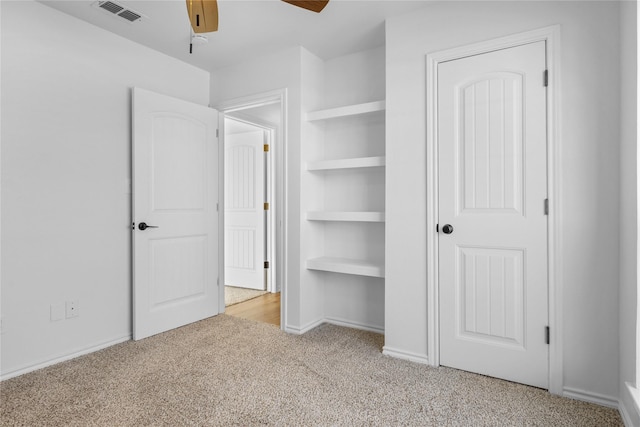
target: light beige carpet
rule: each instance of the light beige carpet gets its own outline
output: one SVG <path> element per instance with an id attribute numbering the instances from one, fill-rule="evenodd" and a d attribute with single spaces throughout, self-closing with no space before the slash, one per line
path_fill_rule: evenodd
<path id="1" fill-rule="evenodd" d="M 229 286 L 225 286 L 225 305 L 226 307 L 258 297 L 267 293 L 267 291 L 263 291 Z"/>
<path id="2" fill-rule="evenodd" d="M 128 342 L 67 362 L 0 383 L 0 426 L 207 426 L 262 426 L 266 425 L 313 426 L 582 426 L 621 426 L 622 422 L 616 410 L 551 395 L 542 390 L 447 368 L 435 368 L 382 356 L 382 335 L 327 325 L 319 327 L 302 336 L 287 335 L 274 326 L 224 315 L 219 316 L 137 342 Z"/>

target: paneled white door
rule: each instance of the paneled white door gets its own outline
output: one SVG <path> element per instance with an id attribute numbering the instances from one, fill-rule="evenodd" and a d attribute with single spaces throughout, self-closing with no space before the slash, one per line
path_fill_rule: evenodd
<path id="1" fill-rule="evenodd" d="M 547 217 L 544 210 L 547 193 L 546 89 L 543 76 L 546 67 L 545 41 L 529 44 L 443 63 L 438 66 L 439 235 L 440 360 L 443 365 L 544 388 L 548 387 L 548 346 L 545 341 L 548 322 L 547 237 Z"/>
<path id="2" fill-rule="evenodd" d="M 136 88 L 133 92 L 133 211 L 134 340 L 140 339 L 218 314 L 218 215 L 216 209 L 218 187 L 217 110 Z"/>
<path id="3" fill-rule="evenodd" d="M 264 265 L 265 259 L 265 212 L 264 208 L 265 194 L 264 159 L 264 130 L 225 135 L 225 284 L 230 286 L 264 290 L 266 285 Z"/>

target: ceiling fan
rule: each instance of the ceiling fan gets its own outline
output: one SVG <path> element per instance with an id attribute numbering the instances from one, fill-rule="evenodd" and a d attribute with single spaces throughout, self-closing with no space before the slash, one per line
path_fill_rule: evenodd
<path id="1" fill-rule="evenodd" d="M 218 8 L 216 0 L 186 0 L 188 13 L 194 33 L 203 33 L 218 31 Z M 281 0 L 287 3 L 318 13 L 322 11 L 330 0 Z"/>

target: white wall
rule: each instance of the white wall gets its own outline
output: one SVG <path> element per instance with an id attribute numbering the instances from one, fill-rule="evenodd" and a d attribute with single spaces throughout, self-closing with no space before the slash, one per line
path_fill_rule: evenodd
<path id="1" fill-rule="evenodd" d="M 386 204 L 387 214 L 385 346 L 424 358 L 427 354 L 426 240 L 425 57 L 427 53 L 557 24 L 561 24 L 562 42 L 561 140 L 562 224 L 563 256 L 564 384 L 566 389 L 615 403 L 618 395 L 618 332 L 619 228 L 619 166 L 620 162 L 619 121 L 620 104 L 619 7 L 618 2 L 439 2 L 405 16 L 389 19 L 386 26 L 387 68 L 387 177 Z"/>
<path id="2" fill-rule="evenodd" d="M 209 73 L 193 67 L 37 3 L 25 2 L 2 2 L 2 166 L 2 358 L 1 373 L 6 377 L 36 365 L 128 338 L 131 330 L 130 196 L 128 189 L 130 174 L 130 87 L 137 86 L 205 105 L 209 102 Z M 63 304 L 66 300 L 80 300 L 79 318 L 50 322 L 50 304 Z"/>
<path id="3" fill-rule="evenodd" d="M 620 330 L 620 397 L 622 409 L 627 414 L 632 425 L 640 425 L 640 416 L 631 398 L 626 383 L 636 384 L 637 333 L 636 329 L 637 313 L 637 272 L 638 256 L 637 249 L 638 237 L 637 184 L 638 180 L 637 169 L 638 160 L 637 151 L 637 2 L 625 1 L 620 7 L 621 19 L 620 25 L 621 35 L 621 110 L 620 189 L 621 198 L 620 221 L 620 306 L 619 314 Z"/>
<path id="4" fill-rule="evenodd" d="M 324 62 L 325 75 L 324 88 L 322 103 L 324 108 L 383 100 L 385 99 L 385 46 L 374 48 L 330 59 Z"/>
<path id="5" fill-rule="evenodd" d="M 324 148 L 320 141 L 321 131 L 311 123 L 304 120 L 304 114 L 322 108 L 323 94 L 325 90 L 324 81 L 324 65 L 322 60 L 307 50 L 303 50 L 301 58 L 301 110 L 303 114 L 301 123 L 300 150 L 300 217 L 303 218 L 307 211 L 320 209 L 325 192 L 320 176 L 306 172 L 306 161 L 318 157 Z M 306 269 L 306 260 L 323 255 L 326 243 L 323 224 L 311 224 L 305 219 L 301 219 L 300 228 L 300 286 L 301 290 L 300 309 L 300 332 L 304 332 L 316 326 L 324 320 L 324 301 L 326 297 L 323 275 Z"/>

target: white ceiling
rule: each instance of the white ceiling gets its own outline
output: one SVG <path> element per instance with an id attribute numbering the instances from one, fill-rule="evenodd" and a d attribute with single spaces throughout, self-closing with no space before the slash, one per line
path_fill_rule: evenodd
<path id="1" fill-rule="evenodd" d="M 185 0 L 159 0 L 115 1 L 144 15 L 148 18 L 132 24 L 93 6 L 95 0 L 75 0 L 69 1 L 41 0 L 42 3 L 129 39 L 208 71 L 241 62 L 247 58 L 280 50 L 292 46 L 301 45 L 324 60 L 384 44 L 384 20 L 389 17 L 406 13 L 426 6 L 430 2 L 425 0 L 332 0 L 319 15 L 277 0 L 218 0 L 219 10 L 219 32 L 206 34 L 209 42 L 204 45 L 194 45 L 193 55 L 189 53 L 190 29 Z"/>

